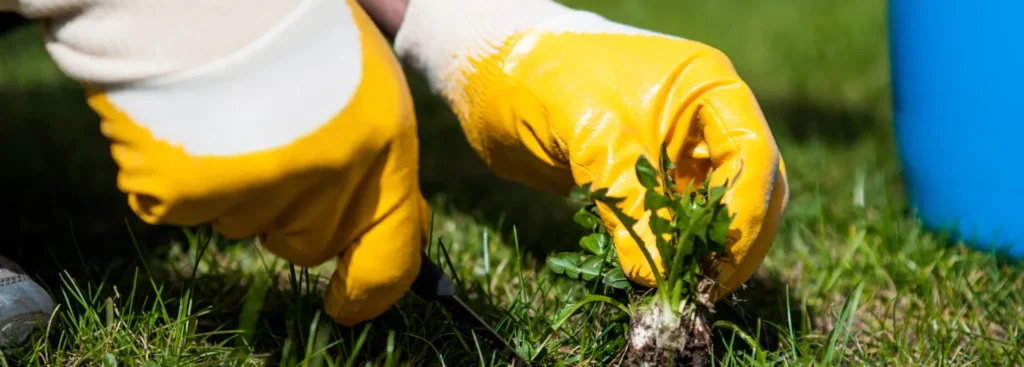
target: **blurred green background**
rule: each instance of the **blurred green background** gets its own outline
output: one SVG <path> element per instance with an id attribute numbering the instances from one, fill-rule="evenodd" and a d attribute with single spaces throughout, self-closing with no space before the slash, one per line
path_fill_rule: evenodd
<path id="1" fill-rule="evenodd" d="M 885 1 L 879 0 L 590 0 L 562 0 L 568 5 L 595 11 L 612 20 L 701 41 L 723 50 L 756 94 L 786 160 L 791 197 L 781 230 L 763 265 L 736 297 L 720 304 L 718 318 L 736 320 L 771 356 L 756 353 L 751 359 L 780 361 L 784 365 L 815 365 L 843 359 L 855 365 L 1024 365 L 1024 318 L 1024 272 L 1020 264 L 968 249 L 924 228 L 908 211 L 893 142 Z M 85 104 L 81 87 L 64 77 L 47 57 L 39 25 L 29 25 L 0 36 L 0 148 L 4 210 L 0 226 L 0 254 L 16 259 L 52 286 L 60 286 L 55 277 L 62 268 L 75 275 L 125 275 L 141 257 L 186 272 L 159 280 L 180 287 L 192 272 L 195 247 L 168 245 L 183 234 L 176 228 L 143 226 L 126 208 L 124 196 L 116 189 L 114 166 L 94 115 Z M 421 76 L 408 70 L 419 119 L 422 189 L 436 212 L 435 235 L 443 237 L 463 279 L 486 280 L 499 316 L 515 308 L 515 293 L 552 290 L 531 277 L 542 274 L 544 253 L 574 248 L 583 232 L 572 221 L 573 208 L 564 199 L 496 178 L 470 149 L 455 118 L 441 100 L 429 92 Z M 216 315 L 203 318 L 214 325 L 237 319 L 250 274 L 260 266 L 249 246 L 234 246 L 230 252 L 214 249 L 199 267 L 205 291 L 197 291 L 197 305 L 215 306 Z M 529 346 L 542 343 L 525 337 L 548 326 L 544 318 L 558 312 L 564 294 L 544 295 L 543 308 L 529 311 L 528 325 L 504 325 L 511 338 Z M 271 330 L 283 323 L 272 320 L 292 312 L 280 294 L 267 298 Z M 521 261 L 530 281 L 523 284 L 514 275 L 515 239 L 531 257 Z M 274 329 L 259 350 L 280 351 L 281 330 Z M 420 335 L 450 334 L 450 326 L 420 325 Z M 473 349 L 448 345 L 447 351 L 473 361 Z M 568 358 L 576 349 L 558 349 L 551 359 Z M 91 329 L 67 340 L 89 340 Z M 139 256 L 132 240 L 139 242 L 145 256 Z M 855 300 L 851 310 L 841 311 L 851 298 Z M 569 337 L 560 346 L 574 347 Z M 404 312 L 400 316 L 431 318 Z M 753 364 L 739 356 L 740 366 Z M 387 335 L 375 330 L 378 342 Z"/>

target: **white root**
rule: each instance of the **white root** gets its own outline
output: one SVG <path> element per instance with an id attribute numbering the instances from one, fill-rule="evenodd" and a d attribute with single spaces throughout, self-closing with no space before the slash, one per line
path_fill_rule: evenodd
<path id="1" fill-rule="evenodd" d="M 661 307 L 658 303 L 653 303 L 646 307 L 640 309 L 634 317 L 635 319 L 630 330 L 630 345 L 635 350 L 652 347 L 661 350 L 683 351 L 688 344 L 696 309 L 690 304 L 682 304 L 678 313 Z"/>

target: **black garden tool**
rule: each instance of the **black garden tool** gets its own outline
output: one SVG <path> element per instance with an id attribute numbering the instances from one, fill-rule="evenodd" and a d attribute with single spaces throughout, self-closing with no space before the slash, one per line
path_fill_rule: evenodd
<path id="1" fill-rule="evenodd" d="M 415 294 L 427 301 L 434 301 L 444 306 L 456 323 L 462 323 L 474 328 L 480 328 L 486 330 L 487 339 L 492 343 L 507 350 L 514 357 L 512 366 L 523 367 L 531 367 L 531 365 L 510 346 L 506 340 L 499 335 L 457 295 L 456 287 L 450 278 L 428 258 L 425 252 L 422 257 L 422 263 L 420 271 L 411 288 Z"/>

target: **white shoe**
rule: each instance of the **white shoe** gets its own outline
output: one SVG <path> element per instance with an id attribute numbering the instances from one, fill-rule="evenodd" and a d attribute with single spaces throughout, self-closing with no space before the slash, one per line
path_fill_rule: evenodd
<path id="1" fill-rule="evenodd" d="M 34 333 L 40 330 L 45 330 L 47 324 L 54 309 L 54 302 L 48 293 L 38 284 L 29 277 L 17 264 L 6 258 L 0 256 L 0 348 L 12 347 L 24 343 Z"/>

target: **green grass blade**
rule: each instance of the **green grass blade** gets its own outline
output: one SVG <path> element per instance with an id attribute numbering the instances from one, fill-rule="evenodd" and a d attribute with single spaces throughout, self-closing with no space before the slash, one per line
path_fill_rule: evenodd
<path id="1" fill-rule="evenodd" d="M 860 303 L 860 298 L 863 292 L 864 286 L 864 282 L 860 281 L 852 293 L 851 297 L 847 299 L 841 313 L 837 319 L 835 328 L 832 331 L 826 346 L 825 354 L 821 362 L 822 365 L 832 365 L 833 361 L 836 357 L 836 352 L 842 348 L 843 350 L 852 333 L 852 326 L 855 319 L 855 315 Z"/>
<path id="2" fill-rule="evenodd" d="M 346 360 L 345 367 L 353 367 L 360 352 L 362 347 L 366 340 L 370 330 L 371 324 L 367 323 L 364 327 L 359 337 L 356 341 L 355 345 L 352 349 L 351 353 Z"/>

